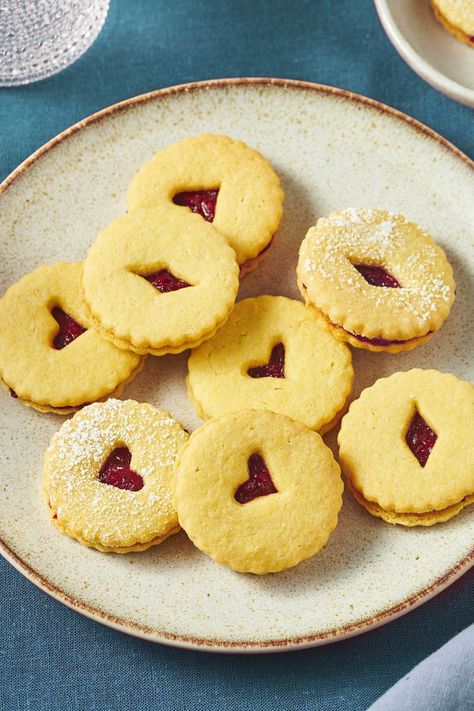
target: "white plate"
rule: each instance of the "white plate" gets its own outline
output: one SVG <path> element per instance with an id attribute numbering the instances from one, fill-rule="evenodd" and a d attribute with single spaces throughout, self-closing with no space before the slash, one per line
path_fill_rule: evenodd
<path id="1" fill-rule="evenodd" d="M 379 18 L 390 40 L 401 56 L 416 73 L 435 88 L 458 102 L 473 107 L 474 103 L 474 48 L 462 43 L 444 29 L 434 16 L 429 0 L 374 0 Z"/>
<path id="2" fill-rule="evenodd" d="M 154 152 L 183 137 L 205 131 L 226 133 L 262 150 L 281 176 L 286 194 L 284 221 L 277 241 L 259 270 L 244 279 L 240 294 L 281 293 L 296 297 L 295 269 L 298 246 L 308 227 L 320 216 L 340 207 L 367 205 L 399 211 L 423 225 L 447 251 L 457 274 L 458 299 L 447 323 L 428 345 L 398 356 L 354 351 L 355 394 L 381 376 L 417 365 L 452 371 L 462 378 L 472 377 L 473 330 L 472 325 L 473 281 L 472 226 L 474 222 L 473 173 L 470 161 L 435 133 L 398 112 L 348 92 L 305 83 L 269 80 L 226 80 L 159 91 L 103 111 L 60 135 L 27 161 L 4 183 L 0 200 L 0 242 L 2 246 L 2 289 L 44 261 L 81 259 L 100 228 L 125 211 L 124 194 L 134 173 Z M 473 561 L 474 519 L 468 510 L 449 522 L 429 529 L 411 530 L 391 526 L 371 517 L 346 495 L 339 526 L 320 555 L 285 573 L 263 577 L 235 574 L 198 552 L 182 533 L 146 553 L 121 556 L 99 554 L 59 534 L 51 525 L 39 492 L 43 451 L 64 418 L 29 410 L 13 399 L 2 395 L 0 418 L 0 450 L 4 456 L 0 473 L 0 535 L 5 556 L 34 583 L 69 606 L 98 621 L 148 639 L 187 647 L 232 651 L 259 651 L 305 647 L 346 637 L 388 621 L 428 599 L 466 571 Z M 186 355 L 151 358 L 125 395 L 159 404 L 170 410 L 191 430 L 200 424 L 185 394 Z"/>

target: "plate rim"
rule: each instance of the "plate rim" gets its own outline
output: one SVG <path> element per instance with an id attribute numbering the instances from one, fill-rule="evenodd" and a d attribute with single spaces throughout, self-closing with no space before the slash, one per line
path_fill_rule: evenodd
<path id="1" fill-rule="evenodd" d="M 457 102 L 474 108 L 474 90 L 448 77 L 437 69 L 420 55 L 408 41 L 400 30 L 394 18 L 387 0 L 374 0 L 375 8 L 380 22 L 391 43 L 401 57 L 415 73 L 434 88 Z"/>
<path id="2" fill-rule="evenodd" d="M 84 603 L 55 585 L 26 562 L 0 537 L 0 552 L 7 561 L 37 587 L 68 607 L 90 619 L 122 632 L 150 641 L 187 649 L 211 652 L 256 653 L 287 651 L 318 646 L 349 638 L 380 626 L 399 617 L 430 599 L 453 583 L 474 565 L 474 548 L 423 590 L 418 591 L 405 600 L 373 616 L 347 625 L 322 632 L 275 640 L 237 640 L 227 641 L 214 638 L 203 638 L 161 631 L 110 614 L 98 607 Z M 223 89 L 234 86 L 273 86 L 282 88 L 309 91 L 335 96 L 381 112 L 404 122 L 411 128 L 436 141 L 474 169 L 474 161 L 448 140 L 420 121 L 386 104 L 346 89 L 300 80 L 264 77 L 239 77 L 235 78 L 215 79 L 169 86 L 120 101 L 90 115 L 72 125 L 49 140 L 30 155 L 0 183 L 0 196 L 41 157 L 63 141 L 87 126 L 134 106 L 173 95 L 216 88 Z"/>

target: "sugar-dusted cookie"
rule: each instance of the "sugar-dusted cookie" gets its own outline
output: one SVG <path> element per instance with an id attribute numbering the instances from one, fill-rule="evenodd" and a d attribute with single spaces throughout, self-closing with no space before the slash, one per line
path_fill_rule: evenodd
<path id="1" fill-rule="evenodd" d="M 148 404 L 110 399 L 104 403 L 95 403 L 81 410 L 71 419 L 66 421 L 52 439 L 44 457 L 43 494 L 49 508 L 52 523 L 63 533 L 90 547 L 106 552 L 124 553 L 144 550 L 159 543 L 179 530 L 176 512 L 172 502 L 172 475 L 177 453 L 188 437 L 184 429 L 171 415 Z"/>
<path id="2" fill-rule="evenodd" d="M 175 470 L 175 503 L 180 524 L 198 548 L 219 562 L 241 572 L 261 574 L 280 571 L 293 566 L 317 553 L 325 544 L 336 525 L 342 501 L 343 486 L 338 465 L 319 435 L 302 424 L 281 415 L 262 410 L 244 410 L 210 422 L 194 432 L 180 453 Z"/>
<path id="3" fill-rule="evenodd" d="M 414 369 L 407 372 L 400 372 L 380 380 L 362 392 L 358 400 L 354 401 L 343 419 L 338 439 L 341 465 L 356 499 L 372 514 L 394 524 L 427 526 L 447 520 L 474 501 L 474 386 L 449 374 L 431 370 Z"/>
<path id="4" fill-rule="evenodd" d="M 301 245 L 297 271 L 299 288 L 306 302 L 325 317 L 336 336 L 356 347 L 376 351 L 395 352 L 412 349 L 428 341 L 442 325 L 449 314 L 455 295 L 455 285 L 451 267 L 442 249 L 436 245 L 430 236 L 401 215 L 394 215 L 386 211 L 363 208 L 339 211 L 319 220 L 308 232 Z"/>
<path id="5" fill-rule="evenodd" d="M 201 418 L 218 417 L 238 410 L 250 408 L 265 408 L 300 421 L 312 429 L 325 432 L 334 426 L 341 416 L 352 386 L 353 374 L 350 350 L 332 335 L 324 320 L 301 302 L 280 296 L 260 296 L 242 300 L 235 307 L 226 323 L 215 336 L 194 350 L 189 358 L 187 383 L 189 394 Z"/>
<path id="6" fill-rule="evenodd" d="M 278 177 L 269 163 L 261 154 L 244 143 L 221 135 L 202 135 L 186 138 L 158 153 L 142 168 L 132 181 L 127 198 L 129 210 L 162 205 L 176 205 L 189 208 L 209 222 L 225 236 L 237 255 L 237 259 L 243 273 L 253 270 L 269 245 L 281 221 L 283 194 Z"/>
<path id="7" fill-rule="evenodd" d="M 474 48 L 474 4 L 473 0 L 430 0 L 435 16 L 444 27 L 459 40 Z"/>
<path id="8" fill-rule="evenodd" d="M 131 380 L 143 366 L 143 358 L 115 347 L 92 328 L 83 301 L 81 285 L 82 263 L 60 263 L 40 267 L 11 286 L 0 300 L 0 382 L 12 396 L 17 397 L 25 404 L 41 411 L 65 414 L 75 411 L 83 405 L 121 392 L 125 384 Z"/>
<path id="9" fill-rule="evenodd" d="M 118 346 L 141 354 L 148 353 L 156 355 L 179 352 L 197 345 L 214 334 L 227 318 L 234 304 L 239 284 L 239 271 L 234 252 L 223 237 L 210 225 L 187 212 L 166 208 L 136 210 L 114 221 L 101 232 L 90 249 L 84 264 L 83 283 L 85 299 L 90 310 L 90 318 L 99 332 Z"/>

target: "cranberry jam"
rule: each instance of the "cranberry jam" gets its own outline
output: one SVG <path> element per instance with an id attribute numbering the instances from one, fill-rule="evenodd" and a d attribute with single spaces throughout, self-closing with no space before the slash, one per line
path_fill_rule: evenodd
<path id="1" fill-rule="evenodd" d="M 99 473 L 99 482 L 106 484 L 122 489 L 133 491 L 137 491 L 143 488 L 144 484 L 143 478 L 136 472 L 132 470 L 130 466 L 131 460 L 131 453 L 127 447 L 123 446 L 114 449 L 101 467 Z"/>
<path id="2" fill-rule="evenodd" d="M 249 479 L 239 486 L 235 493 L 234 497 L 237 502 L 241 504 L 247 503 L 258 497 L 264 496 L 278 492 L 273 483 L 270 473 L 261 455 L 255 453 L 249 458 L 248 463 Z"/>
<path id="3" fill-rule="evenodd" d="M 420 414 L 416 412 L 410 423 L 405 439 L 407 444 L 412 452 L 423 468 L 428 460 L 428 459 L 437 440 L 437 435 L 429 426 Z"/>
<path id="4" fill-rule="evenodd" d="M 51 312 L 59 326 L 59 330 L 53 340 L 53 345 L 55 349 L 60 350 L 68 345 L 86 331 L 87 329 L 78 324 L 72 317 L 57 306 Z"/>
<path id="5" fill-rule="evenodd" d="M 188 207 L 190 209 L 195 213 L 201 215 L 206 221 L 211 222 L 214 220 L 218 193 L 219 189 L 212 189 L 210 190 L 204 190 L 180 192 L 174 196 L 173 201 L 176 205 Z"/>
<path id="6" fill-rule="evenodd" d="M 356 270 L 362 275 L 366 282 L 373 286 L 393 288 L 400 288 L 399 282 L 382 266 L 360 264 L 358 265 L 353 265 Z"/>
<path id="7" fill-rule="evenodd" d="M 268 363 L 260 366 L 253 367 L 248 369 L 248 375 L 253 378 L 262 378 L 267 377 L 284 378 L 285 350 L 283 343 L 278 343 L 272 350 Z"/>
<path id="8" fill-rule="evenodd" d="M 148 281 L 161 293 L 165 293 L 179 290 L 191 286 L 187 282 L 176 277 L 170 272 L 164 269 L 145 276 L 143 277 Z"/>

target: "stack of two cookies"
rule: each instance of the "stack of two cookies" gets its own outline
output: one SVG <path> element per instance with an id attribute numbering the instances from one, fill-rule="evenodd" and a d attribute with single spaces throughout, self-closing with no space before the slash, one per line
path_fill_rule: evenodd
<path id="1" fill-rule="evenodd" d="M 203 135 L 182 141 L 157 154 L 134 178 L 128 193 L 129 212 L 102 231 L 89 251 L 84 266 L 83 285 L 85 298 L 95 329 L 117 346 L 141 354 L 163 355 L 193 348 L 214 334 L 225 322 L 234 305 L 239 285 L 239 275 L 254 269 L 271 241 L 281 219 L 283 194 L 277 177 L 270 165 L 259 153 L 242 143 L 223 136 Z"/>

